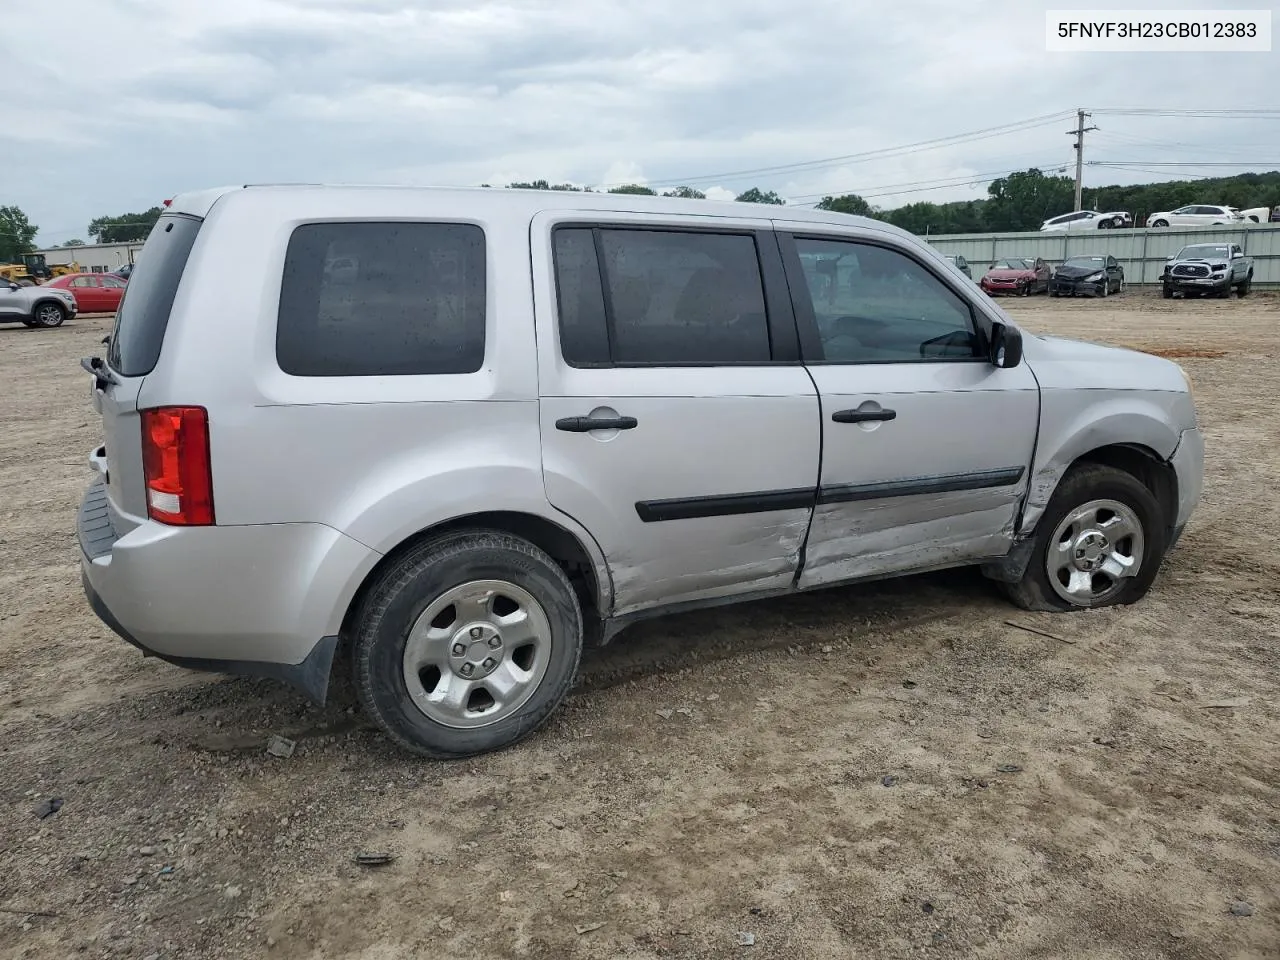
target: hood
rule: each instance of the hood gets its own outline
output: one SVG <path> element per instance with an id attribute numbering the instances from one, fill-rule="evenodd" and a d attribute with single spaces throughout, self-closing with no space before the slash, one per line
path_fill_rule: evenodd
<path id="1" fill-rule="evenodd" d="M 1027 269 L 1016 270 L 1004 268 L 990 270 L 984 275 L 989 278 L 1006 280 L 1015 279 L 1029 279 L 1035 277 L 1035 271 Z"/>
<path id="2" fill-rule="evenodd" d="M 1225 266 L 1229 264 L 1228 259 L 1219 257 L 1213 258 L 1187 257 L 1189 258 L 1174 258 L 1169 262 L 1172 264 L 1196 264 L 1214 266 Z"/>
<path id="3" fill-rule="evenodd" d="M 1055 272 L 1055 276 L 1067 279 L 1079 279 L 1087 276 L 1104 271 L 1105 267 L 1101 265 L 1091 266 L 1064 265 L 1057 267 Z"/>
<path id="4" fill-rule="evenodd" d="M 1181 368 L 1171 360 L 1130 349 L 1029 333 L 1023 330 L 1024 354 L 1044 389 L 1127 389 L 1186 393 L 1187 387 Z"/>

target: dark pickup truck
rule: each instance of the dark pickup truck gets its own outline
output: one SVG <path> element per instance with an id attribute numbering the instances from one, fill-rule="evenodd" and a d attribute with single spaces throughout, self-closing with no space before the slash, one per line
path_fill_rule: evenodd
<path id="1" fill-rule="evenodd" d="M 1161 278 L 1163 298 L 1169 299 L 1175 294 L 1204 296 L 1229 297 L 1233 286 L 1240 297 L 1248 295 L 1253 276 L 1253 260 L 1244 255 L 1240 245 L 1229 243 L 1202 243 L 1184 246 L 1178 254 L 1167 259 Z"/>

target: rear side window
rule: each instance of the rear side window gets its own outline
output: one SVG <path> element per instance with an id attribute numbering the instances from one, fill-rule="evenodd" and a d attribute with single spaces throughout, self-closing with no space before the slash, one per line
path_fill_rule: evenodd
<path id="1" fill-rule="evenodd" d="M 286 253 L 276 335 L 277 362 L 283 372 L 297 376 L 345 376 L 414 375 L 471 373 L 481 369 L 485 342 L 485 237 L 480 227 L 467 224 L 425 223 L 325 223 L 299 226 L 292 234 Z"/>
<path id="2" fill-rule="evenodd" d="M 753 235 L 669 230 L 561 228 L 554 233 L 562 354 L 571 365 L 658 365 L 769 363 L 772 357 L 765 300 L 756 243 Z"/>
<path id="3" fill-rule="evenodd" d="M 108 363 L 117 372 L 128 377 L 144 376 L 153 370 L 158 359 L 178 286 L 201 224 L 199 219 L 177 215 L 167 215 L 160 218 L 148 237 L 118 310 L 108 353 Z"/>

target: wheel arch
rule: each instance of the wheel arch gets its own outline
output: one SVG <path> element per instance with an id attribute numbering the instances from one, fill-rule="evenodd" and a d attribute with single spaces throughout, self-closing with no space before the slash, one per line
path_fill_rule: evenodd
<path id="1" fill-rule="evenodd" d="M 350 637 L 356 615 L 364 598 L 386 569 L 425 540 L 447 533 L 469 529 L 481 529 L 511 534 L 527 540 L 548 554 L 565 572 L 578 595 L 586 621 L 601 620 L 608 615 L 612 602 L 612 584 L 608 569 L 598 548 L 592 550 L 577 533 L 545 517 L 530 513 L 509 510 L 477 512 L 451 518 L 417 531 L 386 552 L 363 579 L 352 596 L 343 618 L 341 634 L 345 639 Z"/>

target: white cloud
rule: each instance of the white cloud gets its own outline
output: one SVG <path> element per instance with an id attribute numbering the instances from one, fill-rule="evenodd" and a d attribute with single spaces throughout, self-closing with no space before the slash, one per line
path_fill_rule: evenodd
<path id="1" fill-rule="evenodd" d="M 1048 55 L 1043 52 L 1043 0 L 1005 6 L 996 19 L 949 0 L 910 0 L 874 6 L 831 0 L 796 6 L 769 0 L 648 0 L 229 0 L 211 4 L 152 0 L 61 0 L 58 15 L 76 29 L 59 32 L 56 60 L 37 42 L 7 47 L 11 94 L 43 109 L 9 111 L 0 139 L 5 177 L 1 202 L 23 206 L 48 243 L 80 235 L 91 217 L 148 207 L 180 190 L 229 182 L 284 180 L 466 184 L 536 179 L 582 183 L 688 184 L 723 199 L 754 185 L 797 199 L 858 190 L 880 205 L 983 196 L 987 174 L 1021 167 L 1072 162 L 1066 122 L 936 149 L 780 171 L 723 175 L 801 161 L 853 155 L 1088 105 L 1223 107 L 1263 103 L 1280 78 L 1274 57 L 1266 55 Z M 1280 123 L 1102 117 L 1087 158 L 1118 160 L 1278 159 Z M 1089 170 L 1091 182 L 1152 179 L 1150 173 Z"/>

